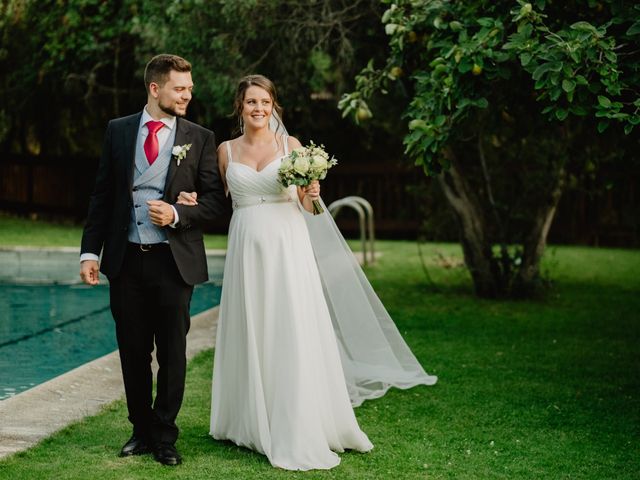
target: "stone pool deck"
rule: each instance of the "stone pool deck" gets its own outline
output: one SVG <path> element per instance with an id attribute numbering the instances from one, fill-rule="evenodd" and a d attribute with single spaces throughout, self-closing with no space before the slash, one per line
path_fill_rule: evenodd
<path id="1" fill-rule="evenodd" d="M 118 351 L 115 351 L 17 395 L 0 401 L 0 459 L 31 447 L 60 429 L 87 416 L 94 415 L 100 411 L 102 407 L 124 396 Z M 214 346 L 218 312 L 218 306 L 192 317 L 192 322 L 188 337 L 187 355 L 189 359 L 199 352 Z"/>

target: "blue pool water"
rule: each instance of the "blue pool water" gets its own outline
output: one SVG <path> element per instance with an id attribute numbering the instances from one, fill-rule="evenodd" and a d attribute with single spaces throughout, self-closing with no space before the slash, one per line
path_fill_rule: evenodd
<path id="1" fill-rule="evenodd" d="M 0 285 L 0 400 L 12 396 L 117 349 L 113 320 L 110 312 L 108 286 L 89 287 L 82 285 Z M 208 283 L 195 288 L 191 304 L 192 315 L 213 307 L 220 302 L 220 284 Z"/>

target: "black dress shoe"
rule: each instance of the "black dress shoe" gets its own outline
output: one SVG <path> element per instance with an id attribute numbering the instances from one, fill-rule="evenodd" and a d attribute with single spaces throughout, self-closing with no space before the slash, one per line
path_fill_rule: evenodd
<path id="1" fill-rule="evenodd" d="M 123 457 L 146 454 L 151 452 L 151 449 L 144 439 L 134 434 L 125 444 L 122 448 L 120 452 L 120 456 Z"/>
<path id="2" fill-rule="evenodd" d="M 163 465 L 174 466 L 178 465 L 182 463 L 182 459 L 180 455 L 177 451 L 174 445 L 169 444 L 165 443 L 160 443 L 155 447 L 154 452 L 154 459 Z"/>

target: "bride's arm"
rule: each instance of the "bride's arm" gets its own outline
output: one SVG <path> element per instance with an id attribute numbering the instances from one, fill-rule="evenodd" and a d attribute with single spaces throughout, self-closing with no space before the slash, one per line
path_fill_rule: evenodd
<path id="1" fill-rule="evenodd" d="M 218 166 L 220 173 L 220 177 L 222 181 L 224 187 L 225 195 L 228 196 L 229 192 L 226 180 L 226 171 L 228 164 L 228 157 L 226 145 L 227 142 L 222 142 L 218 147 L 217 151 L 218 159 Z"/>
<path id="2" fill-rule="evenodd" d="M 221 147 L 227 142 L 224 142 L 219 145 L 217 150 L 218 160 L 218 168 L 220 173 L 220 177 L 224 187 L 225 194 L 228 196 L 228 188 L 226 182 L 226 169 L 228 164 L 227 149 Z M 178 196 L 176 204 L 177 203 L 182 205 L 193 206 L 197 205 L 197 192 L 187 192 L 181 191 Z"/>

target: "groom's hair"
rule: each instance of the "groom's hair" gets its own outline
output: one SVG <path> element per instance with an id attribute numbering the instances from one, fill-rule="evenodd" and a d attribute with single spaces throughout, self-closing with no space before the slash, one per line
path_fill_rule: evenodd
<path id="1" fill-rule="evenodd" d="M 166 54 L 161 54 L 152 58 L 145 67 L 144 78 L 145 86 L 148 92 L 150 83 L 156 83 L 161 86 L 167 81 L 170 72 L 173 70 L 180 72 L 191 72 L 192 68 L 191 64 L 183 58 L 176 55 Z"/>

